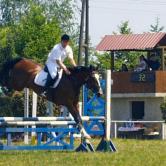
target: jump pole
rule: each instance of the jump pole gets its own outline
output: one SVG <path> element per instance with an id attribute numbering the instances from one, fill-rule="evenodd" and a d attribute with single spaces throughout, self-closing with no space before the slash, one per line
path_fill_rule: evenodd
<path id="1" fill-rule="evenodd" d="M 29 117 L 29 89 L 25 88 L 24 91 L 24 117 L 27 118 Z M 28 144 L 29 143 L 28 132 L 25 132 L 24 135 L 24 144 Z M 25 126 L 25 128 L 28 128 L 28 126 Z"/>
<path id="2" fill-rule="evenodd" d="M 34 91 L 32 94 L 32 117 L 35 118 L 37 117 L 37 95 Z M 32 132 L 31 136 L 34 138 L 31 140 L 35 140 L 36 133 L 34 132 Z M 36 128 L 35 124 L 33 127 L 32 125 L 32 128 Z M 32 141 L 33 144 L 35 141 Z"/>
<path id="3" fill-rule="evenodd" d="M 105 105 L 106 109 L 104 110 L 106 110 L 105 117 L 106 115 L 105 124 L 106 126 L 105 127 L 106 141 L 110 141 L 110 137 L 111 121 L 111 71 L 109 70 L 107 70 L 106 75 L 106 101 Z"/>
<path id="4" fill-rule="evenodd" d="M 116 150 L 116 148 L 112 142 L 111 137 L 110 139 L 111 135 L 111 87 L 112 83 L 111 76 L 111 70 L 107 70 L 106 73 L 106 79 L 105 96 L 105 136 L 103 137 L 96 150 L 99 151 L 110 151 L 115 152 Z"/>

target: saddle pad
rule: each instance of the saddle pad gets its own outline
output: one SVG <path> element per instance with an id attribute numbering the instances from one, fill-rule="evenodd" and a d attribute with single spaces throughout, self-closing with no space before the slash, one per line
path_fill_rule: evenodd
<path id="1" fill-rule="evenodd" d="M 34 80 L 34 83 L 40 86 L 44 87 L 45 86 L 48 73 L 46 72 L 42 69 L 36 76 Z M 61 71 L 58 71 L 58 78 L 52 87 L 52 88 L 56 88 L 58 85 L 62 77 L 63 70 L 59 70 Z"/>

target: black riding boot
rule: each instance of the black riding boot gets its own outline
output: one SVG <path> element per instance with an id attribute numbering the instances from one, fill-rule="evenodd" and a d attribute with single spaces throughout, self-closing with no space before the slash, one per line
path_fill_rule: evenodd
<path id="1" fill-rule="evenodd" d="M 55 81 L 55 79 L 52 79 L 51 75 L 48 73 L 47 79 L 46 82 L 44 89 L 44 91 L 47 91 L 50 86 L 54 86 L 53 85 Z"/>
<path id="2" fill-rule="evenodd" d="M 57 79 L 58 77 L 58 72 L 57 75 L 53 80 L 50 74 L 47 66 L 45 66 L 44 69 L 45 73 L 46 71 L 48 75 L 47 76 L 46 82 L 45 85 L 44 90 L 42 94 L 42 95 L 46 95 L 46 93 L 49 88 L 49 87 L 53 86 L 53 85 Z"/>

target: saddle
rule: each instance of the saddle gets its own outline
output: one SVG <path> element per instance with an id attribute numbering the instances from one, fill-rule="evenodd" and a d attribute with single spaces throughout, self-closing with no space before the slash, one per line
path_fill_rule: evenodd
<path id="1" fill-rule="evenodd" d="M 48 88 L 46 87 L 49 87 L 56 88 L 58 85 L 62 77 L 63 70 L 61 69 L 57 71 L 57 74 L 55 78 L 53 80 L 50 74 L 47 66 L 45 66 L 44 69 L 41 70 L 36 76 L 34 80 L 34 83 L 40 86 Z"/>

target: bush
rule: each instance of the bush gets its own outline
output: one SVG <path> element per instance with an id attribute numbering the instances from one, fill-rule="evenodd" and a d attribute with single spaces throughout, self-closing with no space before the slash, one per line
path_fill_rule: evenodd
<path id="1" fill-rule="evenodd" d="M 16 94 L 16 95 L 12 97 L 6 96 L 0 97 L 0 115 L 1 117 L 8 116 L 23 116 L 24 114 L 24 106 L 23 99 L 21 94 Z"/>
<path id="2" fill-rule="evenodd" d="M 1 96 L 0 99 L 0 116 L 3 117 L 8 117 L 6 116 L 13 117 L 23 117 L 24 115 L 24 93 L 22 92 L 15 92 L 10 96 Z M 46 109 L 47 103 L 48 102 L 41 97 L 38 97 L 37 112 L 37 116 L 47 116 Z M 30 100 L 29 107 L 29 114 L 31 117 L 32 113 L 32 92 L 30 92 L 30 97 L 29 102 Z M 55 116 L 57 116 L 59 114 L 58 107 L 54 105 L 54 111 L 53 109 L 54 115 Z"/>
<path id="3" fill-rule="evenodd" d="M 166 102 L 163 102 L 160 106 L 161 111 L 163 120 L 166 122 Z"/>

